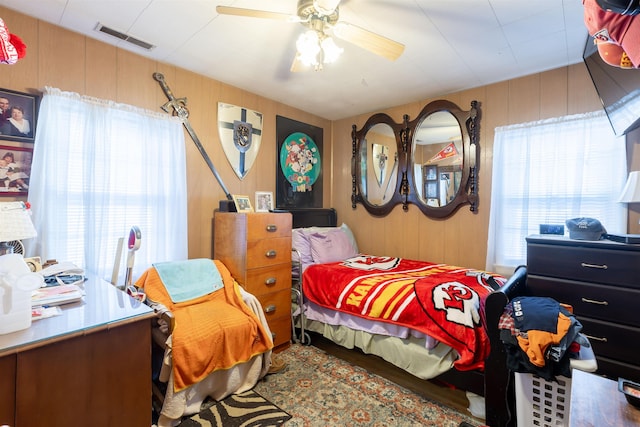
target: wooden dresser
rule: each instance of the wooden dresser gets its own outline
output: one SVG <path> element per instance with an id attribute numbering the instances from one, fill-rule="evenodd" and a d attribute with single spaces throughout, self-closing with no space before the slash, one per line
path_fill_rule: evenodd
<path id="1" fill-rule="evenodd" d="M 213 258 L 223 262 L 237 281 L 249 292 L 256 296 L 261 303 L 274 339 L 275 347 L 291 342 L 291 233 L 292 217 L 290 213 L 244 213 L 214 212 L 214 231 Z"/>
<path id="2" fill-rule="evenodd" d="M 571 304 L 577 317 L 583 325 L 583 333 L 589 337 L 598 363 L 598 373 L 614 378 L 621 377 L 640 382 L 640 360 L 635 349 L 640 341 L 640 267 L 640 245 L 629 245 L 606 240 L 596 241 L 573 240 L 563 236 L 535 236 L 527 237 L 527 286 L 533 295 L 551 297 L 560 302 Z"/>

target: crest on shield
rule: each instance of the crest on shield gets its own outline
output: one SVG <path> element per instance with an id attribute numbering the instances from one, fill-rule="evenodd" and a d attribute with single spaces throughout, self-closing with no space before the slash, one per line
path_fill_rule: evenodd
<path id="1" fill-rule="evenodd" d="M 263 114 L 252 110 L 230 104 L 218 102 L 218 130 L 223 150 L 233 170 L 240 179 L 244 178 L 251 168 L 257 156 L 261 142 L 263 119 Z"/>

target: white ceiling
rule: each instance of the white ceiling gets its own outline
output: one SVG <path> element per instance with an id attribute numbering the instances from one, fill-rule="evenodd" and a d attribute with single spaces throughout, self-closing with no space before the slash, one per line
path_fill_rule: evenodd
<path id="1" fill-rule="evenodd" d="M 587 34 L 583 21 L 582 1 L 575 0 L 342 0 L 339 18 L 404 44 L 406 48 L 400 59 L 392 62 L 339 39 L 335 42 L 345 49 L 338 63 L 326 65 L 323 71 L 289 72 L 295 53 L 295 39 L 306 28 L 298 23 L 223 15 L 216 13 L 216 5 L 265 10 L 296 15 L 296 0 L 0 0 L 0 5 L 156 60 L 178 66 L 331 120 L 339 119 L 560 67 L 580 62 Z M 98 22 L 156 46 L 149 51 L 95 31 Z"/>

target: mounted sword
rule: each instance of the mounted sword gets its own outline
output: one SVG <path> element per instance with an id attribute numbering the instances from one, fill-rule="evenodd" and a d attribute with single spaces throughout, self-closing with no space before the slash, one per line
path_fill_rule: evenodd
<path id="1" fill-rule="evenodd" d="M 203 146 L 200 141 L 195 131 L 188 120 L 189 112 L 186 107 L 187 99 L 186 97 L 176 98 L 169 87 L 166 83 L 163 74 L 155 72 L 157 73 L 153 73 L 153 77 L 160 85 L 163 91 L 169 100 L 169 101 L 160 107 L 167 113 L 172 113 L 177 116 L 181 119 L 183 125 L 191 137 L 203 158 L 224 192 L 227 200 L 231 201 L 234 199 L 227 189 Z"/>

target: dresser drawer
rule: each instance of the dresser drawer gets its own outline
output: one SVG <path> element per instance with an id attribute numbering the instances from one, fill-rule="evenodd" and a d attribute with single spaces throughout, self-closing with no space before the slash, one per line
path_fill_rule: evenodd
<path id="1" fill-rule="evenodd" d="M 287 264 L 290 269 L 291 261 L 291 237 L 280 237 L 247 242 L 247 253 L 246 268 L 249 269 L 275 265 L 280 264 Z"/>
<path id="2" fill-rule="evenodd" d="M 291 340 L 291 330 L 292 332 L 291 318 L 290 316 L 286 316 L 275 319 L 271 319 L 268 321 L 269 325 L 273 338 L 274 346 L 277 347 L 290 342 Z"/>
<path id="3" fill-rule="evenodd" d="M 292 219 L 291 214 L 285 213 L 255 213 L 247 216 L 247 240 L 256 240 L 265 239 L 273 237 L 291 237 L 291 225 Z"/>
<path id="4" fill-rule="evenodd" d="M 600 375 L 604 375 L 616 380 L 620 377 L 636 382 L 640 382 L 640 367 L 608 358 L 596 356 L 598 368 L 596 373 Z"/>
<path id="5" fill-rule="evenodd" d="M 542 275 L 574 280 L 632 287 L 640 290 L 640 252 L 610 249 L 603 245 L 597 248 L 593 247 L 586 247 L 529 243 L 527 249 L 527 267 L 529 275 Z"/>
<path id="6" fill-rule="evenodd" d="M 279 291 L 291 288 L 291 268 L 289 264 L 282 264 L 277 266 L 272 266 L 248 270 L 247 272 L 246 283 L 243 283 L 244 288 L 251 294 L 258 295 Z"/>
<path id="7" fill-rule="evenodd" d="M 577 316 L 583 316 L 630 325 L 640 325 L 639 317 L 637 312 L 640 300 L 640 290 L 572 281 L 532 275 L 527 276 L 527 286 L 531 295 L 552 297 L 559 302 L 572 305 Z"/>
<path id="8" fill-rule="evenodd" d="M 259 301 L 263 309 L 266 318 L 270 324 L 271 319 L 286 316 L 290 318 L 291 314 L 291 289 L 286 289 L 288 290 L 279 291 L 267 294 L 260 295 L 256 295 L 256 297 Z"/>
<path id="9" fill-rule="evenodd" d="M 640 328 L 636 328 L 622 325 L 618 325 L 593 319 L 577 316 L 578 320 L 582 323 L 583 327 L 581 332 L 589 338 L 595 355 L 609 358 L 624 362 L 637 364 L 638 360 L 637 347 L 637 343 L 640 342 Z"/>

